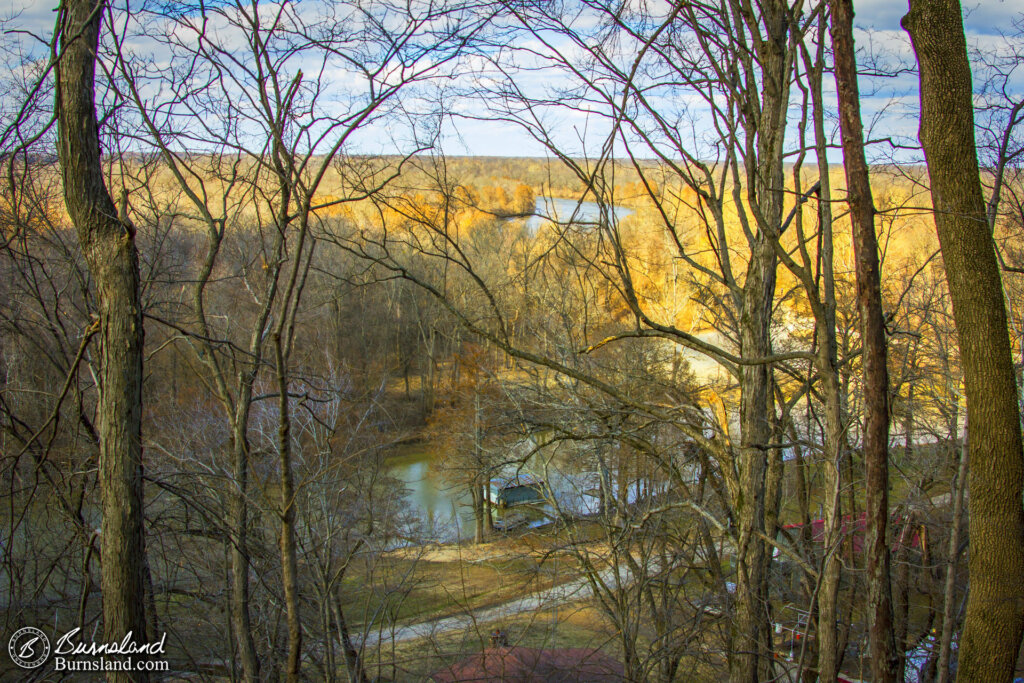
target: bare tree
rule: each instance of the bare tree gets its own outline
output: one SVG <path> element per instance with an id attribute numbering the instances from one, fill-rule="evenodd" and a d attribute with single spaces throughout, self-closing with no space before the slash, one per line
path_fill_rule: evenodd
<path id="1" fill-rule="evenodd" d="M 232 626 L 245 679 L 258 680 L 261 668 L 250 611 L 251 567 L 249 541 L 253 498 L 261 494 L 250 485 L 252 451 L 248 432 L 254 404 L 260 400 L 277 399 L 279 497 L 273 513 L 280 519 L 279 539 L 288 646 L 285 677 L 297 681 L 301 668 L 302 625 L 295 526 L 298 483 L 294 481 L 291 430 L 291 404 L 298 372 L 293 357 L 305 284 L 314 262 L 317 227 L 329 211 L 378 191 L 399 173 L 403 158 L 431 144 L 431 129 L 420 132 L 423 117 L 403 116 L 403 93 L 445 71 L 489 17 L 475 4 L 461 3 L 400 5 L 331 3 L 308 10 L 288 3 L 270 8 L 241 2 L 200 8 L 195 14 L 171 12 L 160 2 L 125 15 L 129 18 L 109 35 L 115 58 L 114 77 L 141 131 L 136 144 L 158 156 L 183 200 L 177 216 L 204 231 L 207 246 L 192 282 L 186 321 L 167 321 L 188 340 L 229 425 Z M 230 276 L 247 290 L 250 300 L 240 314 L 246 325 L 223 325 L 209 306 L 233 227 L 249 229 L 248 260 Z M 393 143 L 403 156 L 375 161 L 347 155 L 348 146 L 359 130 L 380 124 L 389 117 L 402 122 L 408 142 L 397 131 Z M 156 62 L 130 48 L 132 39 L 157 42 L 172 55 L 168 62 Z M 333 70 L 350 72 L 361 88 L 343 93 L 327 74 Z M 256 388 L 270 369 L 276 386 L 261 396 Z M 146 90 L 150 82 L 162 85 L 155 91 Z"/>
<path id="2" fill-rule="evenodd" d="M 84 0 L 65 4 L 60 11 L 57 31 L 60 45 L 56 73 L 56 110 L 59 136 L 58 147 L 66 204 L 97 289 L 99 341 L 100 345 L 98 422 L 100 487 L 103 524 L 101 537 L 104 638 L 113 643 L 131 633 L 138 637 L 146 633 L 145 606 L 145 537 L 143 517 L 143 474 L 141 434 L 143 325 L 135 231 L 122 210 L 117 210 L 104 184 L 94 97 L 96 55 L 105 3 Z M 109 672 L 108 681 L 148 680 L 146 672 Z"/>

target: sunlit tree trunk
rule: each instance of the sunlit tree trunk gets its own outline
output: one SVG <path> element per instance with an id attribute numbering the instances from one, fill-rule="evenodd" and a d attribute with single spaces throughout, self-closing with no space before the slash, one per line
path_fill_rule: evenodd
<path id="1" fill-rule="evenodd" d="M 999 268 L 981 189 L 974 134 L 972 85 L 960 5 L 956 0 L 912 0 L 902 25 L 909 32 L 920 67 L 920 137 L 929 170 L 935 219 L 956 325 L 965 385 L 970 456 L 969 479 L 969 593 L 964 630 L 959 649 L 959 682 L 1011 680 L 1024 633 L 1024 463 L 1017 393 Z"/>

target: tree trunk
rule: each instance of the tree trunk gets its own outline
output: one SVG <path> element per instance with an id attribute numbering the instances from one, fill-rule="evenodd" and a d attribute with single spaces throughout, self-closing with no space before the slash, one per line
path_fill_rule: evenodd
<path id="1" fill-rule="evenodd" d="M 238 402 L 238 413 L 235 417 L 231 442 L 231 448 L 233 489 L 230 493 L 230 526 L 233 539 L 231 550 L 231 616 L 244 680 L 251 683 L 259 679 L 260 662 L 257 655 L 252 631 L 249 607 L 249 579 L 250 563 L 248 551 L 248 502 L 247 498 L 248 450 L 247 428 L 251 391 L 251 384 L 243 390 Z"/>
<path id="2" fill-rule="evenodd" d="M 954 613 L 957 567 L 959 558 L 960 530 L 962 518 L 964 493 L 966 482 L 968 463 L 968 443 L 965 437 L 959 450 L 959 460 L 956 473 L 951 486 L 951 494 L 953 506 L 949 540 L 947 548 L 946 573 L 943 596 L 942 626 L 936 677 L 937 683 L 948 683 L 950 673 L 949 669 L 952 639 L 956 619 Z"/>
<path id="3" fill-rule="evenodd" d="M 848 188 L 856 266 L 857 301 L 860 318 L 863 353 L 864 431 L 863 443 L 866 475 L 866 554 L 868 589 L 869 646 L 871 654 L 872 679 L 879 683 L 894 681 L 897 676 L 897 659 L 894 640 L 890 568 L 890 552 L 887 535 L 888 515 L 888 468 L 889 396 L 886 343 L 881 301 L 879 257 L 874 227 L 874 209 L 864 149 L 852 28 L 853 13 L 852 0 L 830 0 L 836 85 L 838 93 L 842 143 Z"/>
<path id="4" fill-rule="evenodd" d="M 910 627 L 909 618 L 910 605 L 909 600 L 911 585 L 909 547 L 914 534 L 914 526 L 917 522 L 915 511 L 909 510 L 903 519 L 896 550 L 893 555 L 893 613 L 894 617 L 893 630 L 897 658 L 896 677 L 900 683 L 904 682 L 906 667 L 906 652 Z M 927 562 L 921 565 L 927 568 Z"/>
<path id="5" fill-rule="evenodd" d="M 478 544 L 483 542 L 485 534 L 485 512 L 487 505 L 486 501 L 488 494 L 489 483 L 484 475 L 486 471 L 484 462 L 482 423 L 482 411 L 480 389 L 477 385 L 474 390 L 473 452 L 473 508 L 475 523 L 474 541 Z"/>
<path id="6" fill-rule="evenodd" d="M 490 484 L 489 477 L 485 477 L 485 482 L 483 486 L 483 498 L 484 508 L 485 526 L 487 534 L 491 534 L 495 531 L 494 522 L 493 507 L 490 495 Z"/>
<path id="7" fill-rule="evenodd" d="M 145 598 L 145 551 L 141 430 L 143 329 L 138 258 L 133 228 L 122 211 L 120 216 L 104 184 L 94 97 L 95 59 L 104 7 L 101 0 L 69 0 L 63 4 L 60 56 L 56 71 L 56 109 L 58 128 L 58 153 L 66 206 L 96 287 L 99 332 L 97 429 L 99 440 L 99 479 L 102 517 L 101 552 L 101 577 L 104 641 L 120 641 L 130 632 L 136 642 L 146 639 Z M 108 672 L 108 681 L 149 680 L 145 672 Z"/>
<path id="8" fill-rule="evenodd" d="M 771 353 L 770 332 L 778 264 L 775 243 L 781 233 L 784 196 L 783 152 L 789 91 L 788 4 L 776 1 L 761 4 L 765 34 L 757 48 L 762 77 L 758 94 L 760 116 L 745 123 L 747 134 L 757 147 L 756 166 L 748 177 L 747 198 L 756 208 L 757 231 L 750 240 L 751 254 L 743 286 L 739 316 L 740 353 L 745 358 L 768 357 Z M 731 634 L 730 651 L 730 682 L 746 683 L 773 678 L 774 661 L 765 569 L 765 502 L 767 465 L 773 432 L 772 370 L 768 364 L 743 365 L 740 372 L 740 441 L 736 491 L 731 492 L 738 531 L 736 546 L 736 612 Z"/>
<path id="9" fill-rule="evenodd" d="M 471 486 L 472 501 L 474 521 L 474 543 L 479 544 L 483 542 L 484 538 L 484 521 L 482 496 L 483 490 L 478 480 L 474 479 Z"/>
<path id="10" fill-rule="evenodd" d="M 818 651 L 818 673 L 822 683 L 831 683 L 835 681 L 842 663 L 837 622 L 842 561 L 839 547 L 842 542 L 841 524 L 842 510 L 840 494 L 842 483 L 841 462 L 843 455 L 844 430 L 839 393 L 840 387 L 835 351 L 835 326 L 829 331 L 822 329 L 826 336 L 817 359 L 818 370 L 822 379 L 825 402 L 825 442 L 826 460 L 824 471 L 825 494 L 823 516 L 824 532 L 822 566 L 818 599 L 817 647 Z"/>
<path id="11" fill-rule="evenodd" d="M 334 604 L 335 618 L 337 622 L 349 680 L 352 683 L 366 683 L 367 679 L 361 655 L 361 649 L 357 649 L 352 641 L 344 612 L 339 599 Z"/>
<path id="12" fill-rule="evenodd" d="M 911 0 L 909 13 L 903 19 L 919 61 L 921 106 L 920 137 L 928 166 L 936 226 L 953 307 L 964 376 L 971 465 L 969 469 L 969 593 L 965 623 L 960 649 L 958 680 L 967 682 L 1011 680 L 1024 633 L 1024 470 L 1017 388 L 1011 356 L 1001 279 L 981 190 L 974 135 L 972 87 L 960 6 L 955 0 Z"/>
<path id="13" fill-rule="evenodd" d="M 824 539 L 816 621 L 816 637 L 813 643 L 817 656 L 817 670 L 822 683 L 833 683 L 840 669 L 842 657 L 837 623 L 842 563 L 838 545 L 842 542 L 841 525 L 842 509 L 841 500 L 843 459 L 845 455 L 845 431 L 846 417 L 843 410 L 843 391 L 839 375 L 834 267 L 834 244 L 832 226 L 830 171 L 827 155 L 822 88 L 823 54 L 819 52 L 819 67 L 810 71 L 811 88 L 819 184 L 818 218 L 821 235 L 822 315 L 815 321 L 819 346 L 815 359 L 816 370 L 821 378 L 825 415 L 825 451 L 823 517 L 825 535 Z M 813 546 L 811 520 L 807 500 L 801 502 L 801 521 L 804 525 L 803 533 L 808 547 Z M 825 19 L 822 15 L 819 26 L 819 40 L 824 43 Z"/>
<path id="14" fill-rule="evenodd" d="M 914 443 L 914 383 L 912 378 L 908 383 L 903 429 L 904 435 L 904 457 L 909 461 L 913 454 Z M 916 370 L 916 363 L 912 363 L 909 371 L 913 374 Z"/>
<path id="15" fill-rule="evenodd" d="M 744 366 L 741 372 L 741 404 L 740 409 L 741 443 L 738 467 L 740 489 L 733 498 L 739 531 L 736 550 L 736 612 L 732 630 L 730 680 L 734 683 L 751 683 L 760 679 L 759 669 L 771 655 L 763 649 L 765 636 L 770 637 L 766 608 L 767 600 L 763 575 L 766 548 L 761 534 L 765 534 L 765 487 L 769 444 L 772 436 L 769 367 L 763 364 Z M 744 288 L 745 298 L 740 330 L 742 354 L 747 357 L 768 356 L 770 348 L 768 333 L 772 300 L 774 296 L 776 259 L 773 246 L 765 238 L 752 256 Z"/>
<path id="16" fill-rule="evenodd" d="M 288 656 L 286 670 L 286 680 L 290 683 L 298 683 L 300 675 L 300 659 L 302 643 L 302 628 L 299 610 L 298 567 L 295 534 L 296 500 L 292 468 L 287 368 L 285 364 L 280 333 L 274 333 L 273 338 L 275 354 L 279 399 L 278 447 L 280 462 L 280 545 L 283 589 L 285 600 L 288 637 Z"/>

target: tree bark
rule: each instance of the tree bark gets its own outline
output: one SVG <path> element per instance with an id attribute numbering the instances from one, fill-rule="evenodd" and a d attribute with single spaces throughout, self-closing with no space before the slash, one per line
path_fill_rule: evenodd
<path id="1" fill-rule="evenodd" d="M 249 605 L 250 598 L 249 581 L 250 562 L 248 548 L 248 509 L 247 488 L 249 451 L 247 429 L 252 392 L 251 381 L 247 383 L 239 382 L 243 385 L 238 402 L 238 411 L 232 426 L 231 448 L 233 489 L 230 494 L 230 522 L 233 539 L 231 551 L 231 610 L 234 634 L 242 667 L 243 679 L 251 683 L 259 680 L 260 663 L 256 650 L 252 630 Z"/>
<path id="2" fill-rule="evenodd" d="M 842 506 L 841 495 L 843 482 L 842 467 L 845 454 L 846 417 L 843 410 L 843 389 L 839 373 L 834 265 L 834 242 L 832 224 L 830 169 L 827 156 L 822 87 L 824 64 L 825 23 L 827 18 L 823 14 L 819 20 L 819 53 L 815 68 L 808 69 L 819 183 L 818 219 L 821 238 L 822 311 L 815 320 L 818 343 L 814 366 L 821 379 L 825 418 L 825 463 L 823 480 L 825 492 L 823 503 L 824 540 L 815 619 L 816 637 L 812 644 L 816 651 L 818 676 L 822 683 L 834 683 L 841 666 L 840 634 L 837 628 L 842 567 L 840 551 Z M 804 525 L 803 533 L 807 548 L 813 546 L 811 521 L 806 500 L 801 503 L 801 521 Z"/>
<path id="3" fill-rule="evenodd" d="M 101 577 L 104 641 L 120 641 L 130 632 L 136 642 L 146 639 L 145 598 L 145 552 L 141 432 L 143 331 L 138 257 L 133 226 L 117 210 L 104 183 L 94 97 L 96 52 L 104 7 L 102 0 L 67 0 L 60 16 L 60 57 L 56 71 L 56 108 L 58 128 L 58 152 L 65 202 L 96 289 L 99 334 L 97 430 L 99 438 L 99 478 L 102 516 L 101 553 Z M 107 681 L 149 680 L 145 672 L 108 672 Z"/>
<path id="4" fill-rule="evenodd" d="M 280 544 L 283 590 L 285 599 L 288 636 L 288 656 L 286 668 L 286 680 L 290 683 L 298 683 L 300 676 L 300 660 L 303 636 L 299 607 L 298 563 L 295 533 L 296 507 L 294 478 L 292 462 L 288 384 L 287 371 L 280 333 L 274 333 L 273 340 L 279 397 L 278 440 L 280 475 Z"/>
<path id="5" fill-rule="evenodd" d="M 960 645 L 958 680 L 965 682 L 1011 680 L 1024 633 L 1024 467 L 1016 381 L 1012 362 L 1001 279 L 981 189 L 974 134 L 972 86 L 960 5 L 954 0 L 910 0 L 910 10 L 901 23 L 909 33 L 920 67 L 920 136 L 930 176 L 935 221 L 953 307 L 964 376 L 970 449 L 969 490 L 970 586 L 964 630 Z"/>
<path id="6" fill-rule="evenodd" d="M 864 148 L 852 27 L 853 13 L 852 0 L 830 0 L 836 85 L 838 93 L 841 133 L 854 242 L 857 298 L 863 350 L 864 433 L 863 442 L 866 476 L 866 557 L 868 588 L 869 645 L 871 656 L 872 680 L 880 682 L 896 681 L 898 660 L 895 650 L 888 536 L 888 469 L 889 395 L 886 340 L 881 303 L 880 271 L 877 242 L 874 227 L 874 209 Z"/>
<path id="7" fill-rule="evenodd" d="M 744 366 L 742 370 L 740 409 L 741 441 L 738 468 L 740 489 L 734 497 L 739 532 L 736 551 L 736 611 L 732 633 L 730 680 L 734 683 L 746 683 L 763 679 L 761 668 L 770 665 L 771 652 L 764 650 L 764 640 L 771 637 L 767 614 L 767 598 L 763 577 L 766 548 L 762 535 L 765 531 L 765 495 L 769 445 L 771 441 L 770 369 L 766 364 Z M 774 248 L 766 237 L 752 256 L 744 287 L 745 299 L 740 333 L 742 354 L 747 357 L 766 356 L 770 354 L 768 334 L 772 301 L 774 297 L 776 264 Z"/>
<path id="8" fill-rule="evenodd" d="M 943 596 L 942 626 L 936 676 L 937 683 L 948 683 L 950 673 L 949 669 L 952 639 L 956 618 L 954 613 L 957 567 L 959 558 L 960 532 L 968 466 L 968 441 L 964 438 L 959 449 L 959 460 L 956 473 L 951 485 L 951 494 L 953 506 L 949 540 L 947 548 L 946 569 Z"/>
<path id="9" fill-rule="evenodd" d="M 773 432 L 772 370 L 768 364 L 744 365 L 740 371 L 740 443 L 736 491 L 731 492 L 738 530 L 736 542 L 736 612 L 731 634 L 730 677 L 731 683 L 750 683 L 774 678 L 774 660 L 765 568 L 766 477 Z M 759 93 L 760 116 L 746 123 L 748 133 L 757 145 L 756 167 L 748 175 L 747 198 L 756 209 L 757 231 L 750 240 L 751 254 L 743 286 L 739 316 L 739 336 L 741 356 L 748 358 L 771 356 L 770 332 L 778 264 L 775 243 L 781 233 L 784 198 L 783 151 L 786 113 L 789 99 L 789 71 L 791 67 L 786 3 L 769 1 L 762 8 L 766 36 L 756 45 L 763 78 Z"/>
<path id="10" fill-rule="evenodd" d="M 348 678 L 351 683 L 366 683 L 367 679 L 361 655 L 361 648 L 357 649 L 352 641 L 347 622 L 340 600 L 334 600 L 335 618 L 337 622 Z"/>

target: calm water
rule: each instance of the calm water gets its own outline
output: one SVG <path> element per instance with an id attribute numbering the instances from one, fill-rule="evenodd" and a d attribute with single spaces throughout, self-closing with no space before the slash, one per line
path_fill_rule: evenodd
<path id="1" fill-rule="evenodd" d="M 561 222 L 594 223 L 598 221 L 601 216 L 600 207 L 597 203 L 589 201 L 577 202 L 576 200 L 541 196 L 536 199 L 535 215 L 528 218 L 525 223 L 531 233 L 535 233 L 539 228 L 553 220 Z M 616 206 L 613 212 L 615 219 L 619 220 L 634 213 L 632 209 Z"/>
<path id="2" fill-rule="evenodd" d="M 471 496 L 464 486 L 455 485 L 446 476 L 437 460 L 439 456 L 424 445 L 418 444 L 407 448 L 388 458 L 386 467 L 389 475 L 402 483 L 405 489 L 405 501 L 407 508 L 418 520 L 417 526 L 408 530 L 410 535 L 429 540 L 448 542 L 472 537 L 475 530 Z M 521 506 L 510 510 L 493 509 L 493 517 L 497 525 L 512 518 L 526 517 L 533 521 L 546 521 L 544 512 Z M 561 480 L 556 476 L 551 479 L 557 485 Z"/>
<path id="3" fill-rule="evenodd" d="M 449 541 L 473 536 L 474 522 L 471 506 L 471 497 L 466 489 L 454 485 L 446 479 L 438 466 L 432 465 L 436 455 L 423 446 L 418 444 L 402 450 L 399 454 L 389 457 L 387 461 L 388 475 L 402 482 L 406 491 L 405 499 L 411 511 L 419 518 L 421 525 L 417 535 L 443 541 Z"/>
<path id="4" fill-rule="evenodd" d="M 475 523 L 473 518 L 470 495 L 464 487 L 455 485 L 447 478 L 437 460 L 440 456 L 426 445 L 416 444 L 405 448 L 388 458 L 386 467 L 389 475 L 402 483 L 405 489 L 405 502 L 408 509 L 418 520 L 417 526 L 409 529 L 409 535 L 427 540 L 446 542 L 473 537 Z M 599 475 L 595 472 L 580 472 L 562 457 L 534 455 L 528 459 L 523 471 L 544 480 L 560 509 L 571 514 L 583 515 L 598 512 L 598 501 L 595 492 L 599 484 Z M 519 506 L 507 510 L 493 509 L 494 518 L 497 525 L 512 518 L 525 518 L 531 523 L 543 523 L 556 516 L 554 508 L 548 503 L 538 506 Z M 515 467 L 495 474 L 494 478 L 515 476 Z M 627 495 L 633 501 L 639 493 L 631 490 Z M 609 483 L 613 491 L 618 487 L 612 479 Z"/>

